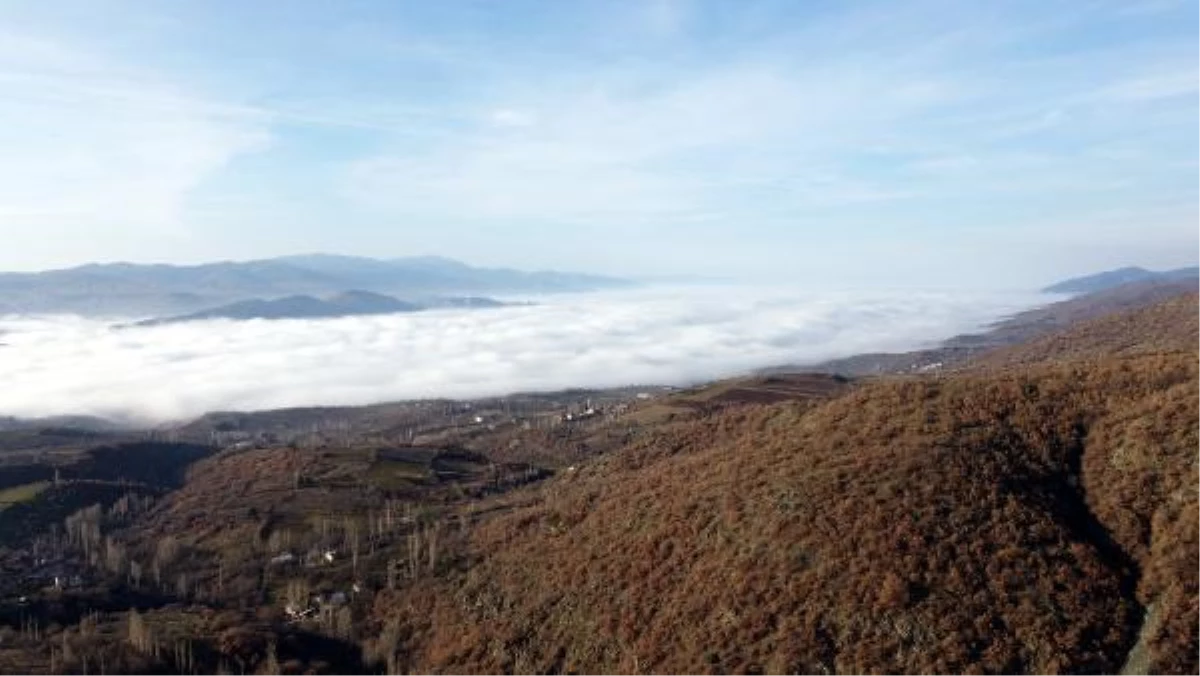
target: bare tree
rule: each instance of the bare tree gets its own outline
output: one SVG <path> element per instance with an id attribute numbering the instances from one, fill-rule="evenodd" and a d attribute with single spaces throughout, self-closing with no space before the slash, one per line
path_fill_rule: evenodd
<path id="1" fill-rule="evenodd" d="M 180 552 L 179 542 L 171 535 L 166 535 L 158 540 L 155 549 L 155 553 L 151 563 L 151 570 L 156 585 L 161 589 L 165 588 L 164 575 L 170 572 L 170 568 L 177 558 Z"/>
<path id="2" fill-rule="evenodd" d="M 428 552 L 428 569 L 431 574 L 435 572 L 437 563 L 438 545 L 438 538 L 440 527 L 440 522 L 434 522 L 427 530 L 426 536 Z"/>
<path id="3" fill-rule="evenodd" d="M 360 548 L 360 536 L 358 522 L 348 517 L 344 525 L 345 532 L 344 537 L 351 552 L 353 576 L 357 577 Z"/>
<path id="4" fill-rule="evenodd" d="M 278 659 L 276 642 L 273 639 L 268 646 L 267 655 L 267 660 L 264 668 L 267 674 L 280 674 L 281 672 L 280 664 Z"/>
<path id="5" fill-rule="evenodd" d="M 289 605 L 298 610 L 301 610 L 307 607 L 310 593 L 310 588 L 307 579 L 301 578 L 295 578 L 288 581 L 285 590 L 285 598 Z"/>
<path id="6" fill-rule="evenodd" d="M 410 579 L 414 579 L 418 576 L 419 569 L 421 546 L 421 533 L 415 529 L 407 535 L 408 566 Z"/>
<path id="7" fill-rule="evenodd" d="M 180 673 L 195 673 L 194 654 L 192 643 L 190 640 L 185 638 L 175 642 L 173 649 L 173 663 L 176 669 Z"/>
<path id="8" fill-rule="evenodd" d="M 127 633 L 127 637 L 128 641 L 133 648 L 144 654 L 148 654 L 154 651 L 154 642 L 152 633 L 146 625 L 144 620 L 140 614 L 136 609 L 131 609 L 128 614 Z"/>

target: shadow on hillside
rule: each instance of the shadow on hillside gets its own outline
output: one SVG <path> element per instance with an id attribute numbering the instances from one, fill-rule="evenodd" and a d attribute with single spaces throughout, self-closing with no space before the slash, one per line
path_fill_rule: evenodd
<path id="1" fill-rule="evenodd" d="M 69 626 L 77 624 L 86 616 L 92 613 L 124 612 L 133 609 L 141 611 L 162 607 L 176 600 L 172 597 L 146 590 L 137 590 L 126 587 L 106 588 L 102 593 L 65 593 L 59 596 L 42 595 L 32 598 L 26 603 L 9 601 L 0 605 L 0 624 L 19 628 L 31 622 L 42 628 L 54 624 Z"/>
<path id="2" fill-rule="evenodd" d="M 1085 490 L 1082 484 L 1082 461 L 1086 445 L 1087 428 L 1081 423 L 1077 423 L 1072 427 L 1070 440 L 1053 440 L 1064 445 L 1065 471 L 1052 473 L 1035 479 L 1021 476 L 1007 478 L 1002 482 L 1005 489 L 1013 494 L 1020 494 L 1038 503 L 1068 529 L 1074 540 L 1091 545 L 1105 565 L 1117 575 L 1121 595 L 1134 609 L 1132 616 L 1137 620 L 1120 628 L 1127 653 L 1136 643 L 1145 613 L 1136 593 L 1141 576 L 1141 569 L 1137 561 L 1123 548 L 1089 507 Z"/>

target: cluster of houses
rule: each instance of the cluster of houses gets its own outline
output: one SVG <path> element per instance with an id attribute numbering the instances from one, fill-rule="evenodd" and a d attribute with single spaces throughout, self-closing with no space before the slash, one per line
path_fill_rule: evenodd
<path id="1" fill-rule="evenodd" d="M 352 596 L 362 592 L 361 583 L 355 582 L 348 591 L 337 590 L 310 595 L 306 601 L 300 602 L 292 601 L 285 604 L 284 611 L 289 621 L 297 622 L 316 617 L 323 611 L 335 610 L 348 604 Z M 301 555 L 290 552 L 282 552 L 269 560 L 269 564 L 274 567 L 301 566 L 311 568 L 334 564 L 339 559 L 338 550 L 327 548 L 314 548 Z"/>
<path id="2" fill-rule="evenodd" d="M 595 417 L 601 414 L 601 410 L 590 405 L 581 411 L 569 411 L 563 414 L 560 419 L 564 422 L 572 422 L 584 420 Z"/>
<path id="3" fill-rule="evenodd" d="M 31 558 L 28 564 L 27 572 L 21 577 L 22 587 L 28 590 L 37 589 L 54 589 L 58 590 L 77 589 L 83 587 L 88 581 L 86 568 L 80 563 L 63 558 Z"/>
<path id="4" fill-rule="evenodd" d="M 321 548 L 314 548 L 298 556 L 291 552 L 280 553 L 269 560 L 270 565 L 278 567 L 293 565 L 301 565 L 305 567 L 312 568 L 334 563 L 338 557 L 338 553 L 335 549 Z"/>
<path id="5" fill-rule="evenodd" d="M 290 601 L 284 607 L 284 612 L 290 622 L 295 623 L 317 617 L 325 613 L 331 613 L 347 606 L 353 598 L 362 592 L 362 588 L 359 583 L 355 582 L 349 591 L 336 590 L 312 594 L 303 601 Z"/>
<path id="6" fill-rule="evenodd" d="M 330 592 L 311 595 L 306 602 L 300 603 L 290 602 L 284 606 L 284 611 L 290 622 L 298 622 L 315 617 L 320 614 L 322 610 L 330 610 L 340 608 L 347 605 L 350 600 L 350 595 L 343 591 Z M 351 593 L 356 593 L 359 588 L 356 583 Z"/>

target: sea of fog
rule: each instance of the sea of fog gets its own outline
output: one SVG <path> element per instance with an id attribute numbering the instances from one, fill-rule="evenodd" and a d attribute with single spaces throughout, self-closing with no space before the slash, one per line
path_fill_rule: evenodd
<path id="1" fill-rule="evenodd" d="M 1030 293 L 928 292 L 846 292 L 817 294 L 779 288 L 692 287 L 660 288 L 538 297 L 533 305 L 484 310 L 454 310 L 321 320 L 247 321 L 220 320 L 140 328 L 114 328 L 115 322 L 69 316 L 0 316 L 0 415 L 29 417 L 77 413 L 150 422 L 183 419 L 214 410 L 249 410 L 306 405 L 354 405 L 415 398 L 490 396 L 520 391 L 647 384 L 682 384 L 733 375 L 769 365 L 809 363 L 871 351 L 897 351 L 930 346 L 956 333 L 973 331 L 998 318 L 1055 299 Z"/>

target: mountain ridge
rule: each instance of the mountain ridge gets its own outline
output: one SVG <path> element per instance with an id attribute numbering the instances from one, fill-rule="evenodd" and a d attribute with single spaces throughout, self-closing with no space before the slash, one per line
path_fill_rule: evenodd
<path id="1" fill-rule="evenodd" d="M 1196 266 L 1185 267 L 1162 271 L 1153 271 L 1137 266 L 1127 266 L 1120 268 L 1063 280 L 1042 289 L 1045 293 L 1091 293 L 1105 290 L 1133 282 L 1169 282 L 1200 277 L 1200 267 Z"/>
<path id="2" fill-rule="evenodd" d="M 424 309 L 417 304 L 404 302 L 389 296 L 362 291 L 350 291 L 325 299 L 307 295 L 293 295 L 277 299 L 249 299 L 188 314 L 145 320 L 133 324 L 144 327 L 212 319 L 225 319 L 240 320 L 261 319 L 332 318 L 350 316 L 412 312 Z"/>
<path id="3" fill-rule="evenodd" d="M 289 296 L 335 294 L 351 288 L 381 294 L 398 294 L 416 301 L 447 295 L 483 295 L 499 293 L 544 293 L 586 291 L 629 286 L 634 282 L 620 278 L 582 273 L 475 267 L 448 258 L 426 257 L 379 259 L 322 254 L 305 255 L 243 261 L 223 261 L 193 265 L 118 263 L 92 263 L 76 267 L 28 273 L 0 272 L 0 312 L 66 312 L 87 315 L 133 315 L 150 316 L 199 312 L 217 306 L 258 298 L 267 300 Z"/>
<path id="4" fill-rule="evenodd" d="M 317 319 L 407 313 L 443 308 L 458 308 L 477 309 L 501 307 L 509 304 L 483 297 L 460 297 L 440 298 L 422 303 L 404 301 L 391 296 L 360 290 L 349 290 L 324 298 L 307 295 L 293 295 L 275 299 L 248 299 L 187 314 L 156 318 L 135 322 L 132 326 L 145 327 L 215 319 L 248 320 Z"/>

